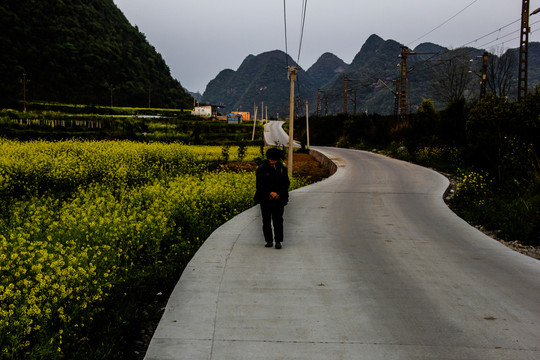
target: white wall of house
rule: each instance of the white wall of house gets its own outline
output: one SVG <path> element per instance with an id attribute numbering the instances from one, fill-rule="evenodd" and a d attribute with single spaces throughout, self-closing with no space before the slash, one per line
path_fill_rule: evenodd
<path id="1" fill-rule="evenodd" d="M 211 117 L 212 115 L 212 106 L 198 106 L 200 107 L 195 107 L 192 113 L 192 115 L 202 116 L 207 117 Z"/>

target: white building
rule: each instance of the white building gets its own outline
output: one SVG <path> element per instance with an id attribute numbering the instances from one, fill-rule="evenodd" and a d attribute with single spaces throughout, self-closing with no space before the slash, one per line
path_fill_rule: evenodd
<path id="1" fill-rule="evenodd" d="M 192 115 L 200 116 L 205 117 L 212 117 L 215 111 L 212 106 L 197 106 L 199 107 L 195 107 L 192 113 Z"/>

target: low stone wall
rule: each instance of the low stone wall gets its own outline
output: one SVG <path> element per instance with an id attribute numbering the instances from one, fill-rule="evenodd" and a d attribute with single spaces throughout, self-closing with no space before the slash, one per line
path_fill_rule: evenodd
<path id="1" fill-rule="evenodd" d="M 329 174 L 330 176 L 334 174 L 337 170 L 337 165 L 331 160 L 323 154 L 320 152 L 316 150 L 310 149 L 309 151 L 310 155 L 324 167 L 328 169 L 329 170 Z"/>

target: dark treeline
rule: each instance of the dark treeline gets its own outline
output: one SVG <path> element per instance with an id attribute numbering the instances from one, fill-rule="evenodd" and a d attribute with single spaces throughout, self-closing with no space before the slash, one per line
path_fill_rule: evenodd
<path id="1" fill-rule="evenodd" d="M 39 0 L 4 0 L 0 5 L 0 14 L 3 29 L 0 33 L 0 105 L 13 107 L 24 98 L 24 87 L 26 87 L 26 99 L 99 105 L 170 107 L 184 108 L 192 104 L 192 97 L 185 93 L 180 83 L 171 77 L 170 70 L 161 56 L 147 41 L 144 35 L 131 25 L 112 0 Z"/>
<path id="2" fill-rule="evenodd" d="M 424 100 L 417 113 L 409 115 L 406 120 L 393 116 L 340 114 L 335 116 L 320 117 L 310 116 L 310 144 L 358 148 L 367 150 L 380 149 L 393 156 L 459 175 L 461 179 L 461 186 L 451 205 L 459 214 L 472 223 L 484 225 L 498 232 L 501 237 L 526 243 L 540 245 L 540 90 L 538 86 L 535 91 L 519 103 L 490 94 L 485 98 L 470 105 L 463 100 L 455 102 L 443 111 L 436 111 L 431 100 Z M 294 122 L 297 136 L 305 144 L 305 117 Z"/>
<path id="3" fill-rule="evenodd" d="M 239 124 L 229 124 L 223 121 L 208 120 L 188 113 L 182 113 L 175 110 L 149 109 L 75 107 L 48 105 L 43 105 L 38 108 L 48 108 L 70 110 L 75 113 L 61 113 L 49 111 L 29 111 L 25 113 L 13 110 L 0 110 L 0 137 L 22 141 L 43 140 L 53 141 L 74 139 L 81 140 L 124 140 L 167 143 L 178 142 L 191 145 L 235 145 L 242 144 L 254 146 L 260 145 L 260 140 L 250 140 L 253 132 L 253 124 L 246 122 Z M 256 139 L 262 139 L 263 126 L 259 126 L 256 130 Z M 166 113 L 159 116 L 143 116 L 144 113 Z M 97 115 L 94 110 L 98 112 L 105 111 L 106 115 Z M 85 115 L 84 111 L 91 111 Z"/>

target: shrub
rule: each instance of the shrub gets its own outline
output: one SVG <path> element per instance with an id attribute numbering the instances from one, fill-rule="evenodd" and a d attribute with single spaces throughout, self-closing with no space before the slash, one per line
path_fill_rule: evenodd
<path id="1" fill-rule="evenodd" d="M 483 205 L 491 193 L 492 182 L 489 178 L 489 175 L 485 173 L 472 171 L 470 172 L 463 172 L 459 173 L 460 181 L 457 186 L 457 191 L 454 200 L 455 204 L 463 203 L 464 205 L 468 204 Z"/>
<path id="2" fill-rule="evenodd" d="M 421 165 L 426 166 L 433 167 L 443 171 L 456 171 L 462 164 L 461 152 L 458 148 L 448 147 L 432 147 L 426 146 L 415 151 L 414 156 L 414 161 Z"/>

